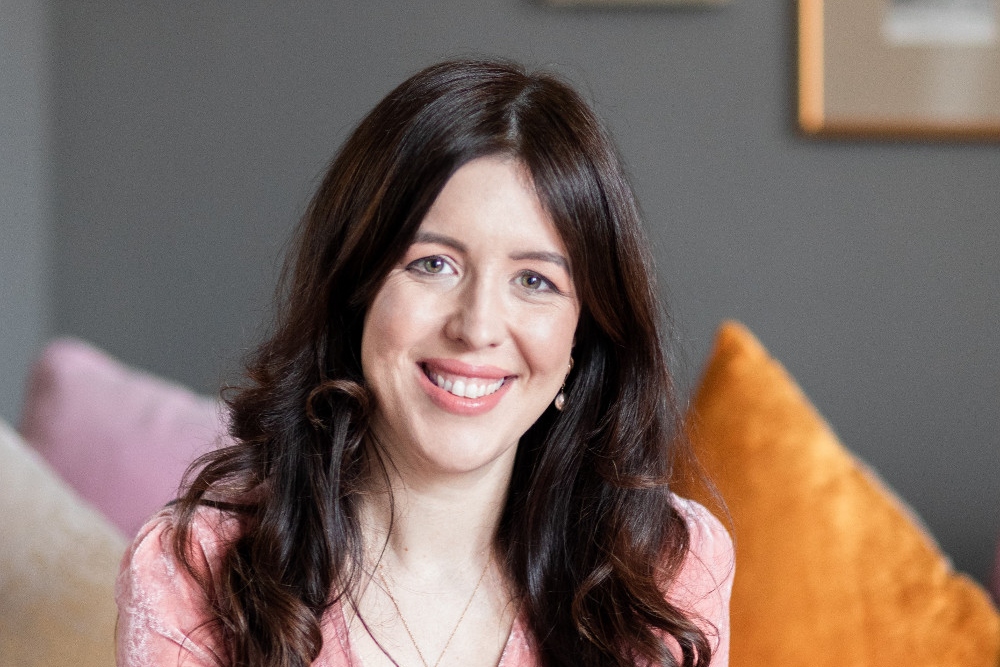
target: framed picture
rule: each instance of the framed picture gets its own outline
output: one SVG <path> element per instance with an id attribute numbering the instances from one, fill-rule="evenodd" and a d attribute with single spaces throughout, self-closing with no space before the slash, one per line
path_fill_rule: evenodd
<path id="1" fill-rule="evenodd" d="M 1000 140 L 1000 0 L 798 0 L 798 118 L 800 128 L 807 134 L 854 137 L 959 138 Z"/>
<path id="2" fill-rule="evenodd" d="M 542 0 L 546 4 L 555 6 L 602 7 L 608 8 L 619 7 L 710 7 L 726 4 L 729 0 Z"/>

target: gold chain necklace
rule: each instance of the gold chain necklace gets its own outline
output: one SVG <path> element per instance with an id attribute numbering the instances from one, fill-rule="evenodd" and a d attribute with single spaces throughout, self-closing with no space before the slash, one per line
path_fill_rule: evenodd
<path id="1" fill-rule="evenodd" d="M 379 575 L 385 590 L 404 628 L 424 667 L 438 667 L 450 644 L 473 601 L 489 568 L 492 559 L 488 559 L 483 569 L 472 592 L 436 661 L 431 666 L 427 661 L 406 621 L 399 605 L 393 594 L 381 563 L 378 565 Z"/>

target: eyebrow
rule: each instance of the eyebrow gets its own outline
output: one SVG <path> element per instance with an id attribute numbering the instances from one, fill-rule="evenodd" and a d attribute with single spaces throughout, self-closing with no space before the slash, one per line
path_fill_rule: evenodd
<path id="1" fill-rule="evenodd" d="M 531 260 L 548 262 L 556 265 L 569 272 L 569 265 L 567 259 L 559 253 L 546 251 L 523 251 L 510 254 L 510 258 L 516 261 Z M 414 243 L 421 243 L 438 244 L 450 247 L 460 252 L 466 252 L 467 248 L 463 243 L 449 236 L 430 232 L 418 232 L 414 238 Z"/>
<path id="2" fill-rule="evenodd" d="M 437 244 L 447 246 L 461 252 L 467 252 L 466 246 L 457 240 L 451 237 L 431 232 L 417 232 L 412 243 L 420 243 Z"/>
<path id="3" fill-rule="evenodd" d="M 566 258 L 557 253 L 544 251 L 528 251 L 511 254 L 510 258 L 516 261 L 527 260 L 543 261 L 555 264 L 559 266 L 568 272 L 569 268 Z"/>

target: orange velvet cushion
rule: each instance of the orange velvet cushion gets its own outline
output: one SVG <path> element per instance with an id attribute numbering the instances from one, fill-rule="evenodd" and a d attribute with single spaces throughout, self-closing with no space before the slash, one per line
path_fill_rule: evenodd
<path id="1" fill-rule="evenodd" d="M 730 323 L 722 327 L 693 403 L 691 432 L 697 454 L 728 505 L 736 540 L 736 572 L 731 608 L 731 666 L 736 667 L 807 666 L 996 667 L 1000 653 L 1000 618 L 983 589 L 966 576 L 955 573 L 921 524 L 879 479 L 844 448 L 789 375 L 744 327 Z M 712 506 L 704 494 L 690 488 L 687 493 Z"/>

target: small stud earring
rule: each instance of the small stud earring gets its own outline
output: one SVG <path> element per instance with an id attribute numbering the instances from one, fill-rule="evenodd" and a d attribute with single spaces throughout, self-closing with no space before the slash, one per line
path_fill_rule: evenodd
<path id="1" fill-rule="evenodd" d="M 553 402 L 554 406 L 558 411 L 562 411 L 566 402 L 565 383 L 565 379 L 560 389 Z M 570 357 L 566 376 L 567 378 L 573 367 L 573 358 Z"/>

